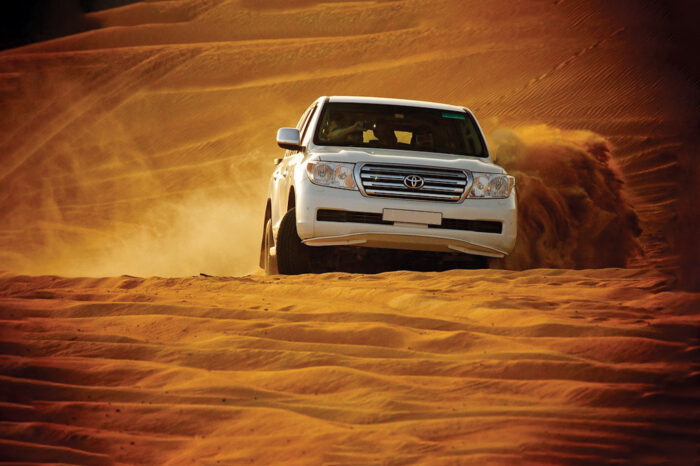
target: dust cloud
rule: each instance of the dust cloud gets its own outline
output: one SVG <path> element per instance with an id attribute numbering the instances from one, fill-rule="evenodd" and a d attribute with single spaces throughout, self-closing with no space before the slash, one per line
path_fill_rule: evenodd
<path id="1" fill-rule="evenodd" d="M 141 214 L 131 224 L 117 224 L 111 229 L 76 228 L 39 220 L 34 234 L 27 238 L 33 242 L 23 253 L 6 258 L 12 269 L 31 274 L 52 274 L 74 276 L 109 276 L 122 274 L 144 276 L 184 276 L 205 273 L 213 275 L 241 275 L 255 272 L 257 265 L 257 253 L 259 246 L 261 212 L 254 203 L 246 203 L 232 197 L 211 197 L 204 194 L 195 194 L 181 200 L 161 201 Z"/>
<path id="2" fill-rule="evenodd" d="M 52 70 L 37 72 L 38 87 L 18 87 L 12 95 L 5 95 L 3 103 L 9 111 L 0 121 L 2 159 L 0 207 L 0 269 L 17 273 L 80 276 L 130 275 L 149 276 L 184 276 L 205 273 L 215 275 L 241 275 L 256 271 L 266 183 L 262 163 L 271 161 L 254 150 L 243 150 L 236 145 L 237 133 L 182 142 L 178 140 L 178 129 L 167 128 L 156 119 L 145 123 L 138 120 L 144 109 L 125 109 L 121 105 L 142 94 L 125 92 L 122 100 L 110 101 L 113 89 L 95 88 L 86 93 L 91 75 L 82 76 Z"/>
<path id="3" fill-rule="evenodd" d="M 144 276 L 183 276 L 205 273 L 213 275 L 242 275 L 254 272 L 257 266 L 257 251 L 259 247 L 259 230 L 261 211 L 251 204 L 245 204 L 234 198 L 207 197 L 203 195 L 195 195 L 183 200 L 161 203 L 145 213 L 138 224 L 118 232 L 107 242 L 87 238 L 81 245 L 59 244 L 56 249 L 61 254 L 46 265 L 46 269 L 59 274 L 97 276 L 107 276 L 125 274 Z"/>
<path id="4" fill-rule="evenodd" d="M 542 125 L 496 130 L 489 136 L 495 161 L 515 177 L 518 200 L 518 238 L 514 252 L 499 264 L 507 268 L 520 269 L 541 267 L 556 268 L 582 268 L 625 267 L 629 259 L 640 254 L 641 249 L 637 240 L 641 232 L 636 215 L 625 199 L 623 183 L 611 164 L 611 145 L 605 138 L 592 132 L 583 130 L 563 130 Z"/>

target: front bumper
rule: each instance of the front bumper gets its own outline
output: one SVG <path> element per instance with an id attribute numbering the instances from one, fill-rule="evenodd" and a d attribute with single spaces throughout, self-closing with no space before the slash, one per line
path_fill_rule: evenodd
<path id="1" fill-rule="evenodd" d="M 326 246 L 349 245 L 384 248 L 467 253 L 492 257 L 502 257 L 510 253 L 514 247 L 517 230 L 517 212 L 515 190 L 508 199 L 466 199 L 460 203 L 367 197 L 356 191 L 323 187 L 312 184 L 305 176 L 296 182 L 296 203 L 297 231 L 303 242 L 310 246 Z M 501 233 L 488 233 L 476 231 L 467 231 L 402 223 L 398 224 L 377 224 L 325 221 L 316 220 L 319 209 L 340 210 L 378 214 L 382 214 L 384 209 L 393 209 L 440 212 L 444 219 L 493 221 L 502 223 Z"/>

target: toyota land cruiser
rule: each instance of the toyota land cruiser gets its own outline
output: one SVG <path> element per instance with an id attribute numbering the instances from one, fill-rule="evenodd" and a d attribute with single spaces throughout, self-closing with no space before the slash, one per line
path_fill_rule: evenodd
<path id="1" fill-rule="evenodd" d="M 428 102 L 381 98 L 335 96 L 319 98 L 304 112 L 295 128 L 279 128 L 276 143 L 286 151 L 283 158 L 275 159 L 276 167 L 269 183 L 259 264 L 268 273 L 294 274 L 317 271 L 318 250 L 332 251 L 331 246 L 443 252 L 485 257 L 503 257 L 512 251 L 516 239 L 517 217 L 514 179 L 492 161 L 481 130 L 471 112 L 463 107 Z"/>

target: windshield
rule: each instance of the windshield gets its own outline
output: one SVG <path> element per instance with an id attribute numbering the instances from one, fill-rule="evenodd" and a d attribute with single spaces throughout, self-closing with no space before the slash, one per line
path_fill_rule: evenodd
<path id="1" fill-rule="evenodd" d="M 445 153 L 483 157 L 487 156 L 481 135 L 471 115 L 467 113 L 428 108 L 390 105 L 351 103 L 326 103 L 313 139 L 316 145 L 364 147 Z"/>

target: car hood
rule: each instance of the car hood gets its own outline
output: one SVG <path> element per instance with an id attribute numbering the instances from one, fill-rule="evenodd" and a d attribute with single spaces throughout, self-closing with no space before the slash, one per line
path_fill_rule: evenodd
<path id="1" fill-rule="evenodd" d="M 324 148 L 309 150 L 309 155 L 323 161 L 334 162 L 396 164 L 457 169 L 476 172 L 497 173 L 506 173 L 501 167 L 492 163 L 488 159 L 452 154 L 381 149 L 337 148 Z"/>

